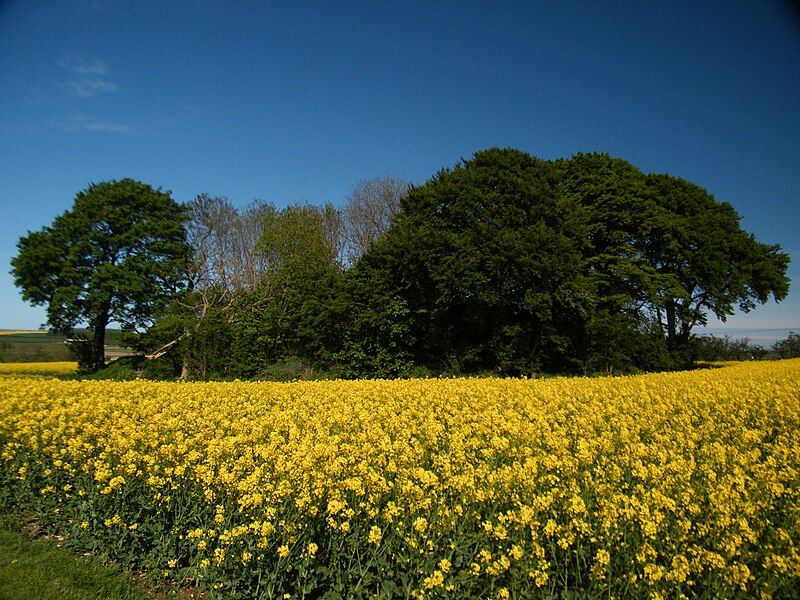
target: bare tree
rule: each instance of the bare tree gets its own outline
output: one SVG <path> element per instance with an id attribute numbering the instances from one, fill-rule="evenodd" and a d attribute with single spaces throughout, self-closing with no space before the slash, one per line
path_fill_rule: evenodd
<path id="1" fill-rule="evenodd" d="M 268 269 L 268 259 L 259 248 L 267 217 L 276 213 L 274 206 L 256 201 L 239 211 L 224 197 L 217 197 L 201 194 L 188 207 L 189 217 L 186 224 L 187 240 L 194 250 L 189 275 L 191 293 L 187 298 L 186 307 L 195 314 L 194 324 L 186 329 L 180 337 L 151 354 L 148 358 L 156 358 L 167 352 L 182 339 L 189 338 L 198 333 L 213 309 L 222 312 L 228 320 L 233 320 L 237 293 L 245 290 L 252 289 L 266 281 Z M 184 353 L 182 377 L 188 376 L 188 354 Z M 201 348 L 200 365 L 200 375 L 205 375 L 205 357 Z"/>
<path id="2" fill-rule="evenodd" d="M 371 243 L 379 237 L 388 229 L 400 207 L 400 201 L 408 192 L 411 186 L 410 182 L 390 175 L 378 178 L 362 180 L 356 183 L 346 200 L 342 212 L 344 235 L 344 258 L 351 266 L 367 249 Z"/>
<path id="3" fill-rule="evenodd" d="M 345 249 L 345 225 L 342 212 L 329 202 L 317 208 L 321 221 L 325 239 L 341 267 L 341 258 Z"/>
<path id="4" fill-rule="evenodd" d="M 225 197 L 212 197 L 204 194 L 197 197 L 190 206 L 187 227 L 188 240 L 195 250 L 192 278 L 195 290 L 206 289 L 217 289 L 220 294 L 229 294 L 240 290 L 253 288 L 261 282 L 267 271 L 267 257 L 258 251 L 258 244 L 263 235 L 265 218 L 276 213 L 274 206 L 256 200 L 239 212 Z"/>

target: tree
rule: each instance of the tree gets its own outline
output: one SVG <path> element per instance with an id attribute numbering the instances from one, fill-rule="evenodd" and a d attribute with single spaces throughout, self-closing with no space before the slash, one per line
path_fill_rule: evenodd
<path id="1" fill-rule="evenodd" d="M 780 246 L 761 243 L 741 228 L 739 215 L 728 202 L 719 202 L 703 188 L 682 179 L 661 174 L 647 176 L 647 185 L 653 192 L 659 209 L 649 221 L 649 232 L 639 242 L 642 253 L 649 265 L 661 275 L 672 277 L 673 284 L 653 306 L 671 349 L 685 349 L 689 342 L 692 329 L 697 325 L 705 325 L 709 311 L 723 322 L 738 309 L 746 313 L 760 304 L 765 304 L 772 296 L 776 302 L 785 299 L 789 290 L 789 280 L 786 274 L 789 262 L 789 255 L 781 251 Z"/>
<path id="2" fill-rule="evenodd" d="M 687 359 L 693 327 L 706 323 L 709 311 L 723 321 L 737 309 L 747 312 L 773 298 L 778 302 L 788 294 L 788 256 L 779 247 L 761 243 L 741 229 L 739 216 L 729 203 L 719 202 L 706 190 L 685 180 L 662 174 L 645 175 L 630 163 L 604 154 L 577 154 L 570 159 L 558 162 L 559 188 L 587 211 L 589 223 L 588 274 L 596 284 L 599 298 L 598 314 L 605 313 L 606 330 L 633 325 L 638 332 L 649 331 L 654 324 L 662 331 L 667 347 L 679 362 Z M 615 336 L 624 342 L 628 335 Z"/>
<path id="3" fill-rule="evenodd" d="M 160 316 L 158 327 L 146 341 L 150 346 L 177 343 L 182 355 L 181 378 L 195 375 L 205 379 L 210 372 L 222 375 L 230 356 L 231 326 L 242 303 L 243 297 L 252 298 L 251 292 L 266 285 L 270 267 L 268 258 L 257 248 L 264 234 L 264 226 L 277 212 L 273 205 L 255 201 L 240 210 L 235 207 L 224 197 L 217 197 L 201 194 L 189 205 L 186 227 L 188 241 L 193 250 L 189 271 L 190 284 L 186 294 L 175 302 L 169 311 Z"/>
<path id="4" fill-rule="evenodd" d="M 290 206 L 269 216 L 265 222 L 263 236 L 257 248 L 269 259 L 269 286 L 267 291 L 271 322 L 263 324 L 272 328 L 274 338 L 280 341 L 274 346 L 282 351 L 312 359 L 320 359 L 328 344 L 324 341 L 329 335 L 330 324 L 326 318 L 341 269 L 339 258 L 339 226 L 338 213 L 329 203 L 321 207 L 305 204 Z"/>
<path id="5" fill-rule="evenodd" d="M 256 200 L 240 210 L 235 207 L 224 197 L 217 197 L 201 194 L 188 206 L 188 217 L 186 225 L 188 241 L 193 250 L 193 258 L 191 268 L 192 288 L 198 290 L 214 290 L 218 293 L 228 295 L 238 290 L 251 289 L 262 283 L 268 268 L 266 258 L 256 248 L 264 233 L 264 222 L 277 211 L 274 206 Z"/>
<path id="6" fill-rule="evenodd" d="M 400 208 L 402 198 L 406 196 L 411 188 L 411 184 L 403 179 L 389 176 L 358 181 L 346 199 L 342 212 L 345 247 L 345 259 L 351 265 L 367 251 L 368 247 L 388 229 Z"/>
<path id="7" fill-rule="evenodd" d="M 408 192 L 392 227 L 368 249 L 354 270 L 375 272 L 354 277 L 355 281 L 383 281 L 371 284 L 391 305 L 398 318 L 408 319 L 409 327 L 386 326 L 383 330 L 400 332 L 393 339 L 411 340 L 412 348 L 395 348 L 399 357 L 410 351 L 416 363 L 439 371 L 470 372 L 489 369 L 511 374 L 531 373 L 543 369 L 575 368 L 569 361 L 578 353 L 574 346 L 581 343 L 584 323 L 593 303 L 593 292 L 583 272 L 582 248 L 587 231 L 581 208 L 557 192 L 551 165 L 515 149 L 488 149 Z"/>
<path id="8" fill-rule="evenodd" d="M 793 332 L 789 332 L 787 338 L 775 342 L 771 349 L 774 354 L 783 359 L 794 358 L 800 358 L 800 334 Z"/>
<path id="9" fill-rule="evenodd" d="M 727 360 L 737 361 L 750 360 L 759 360 L 765 358 L 768 352 L 765 348 L 757 344 L 752 343 L 748 337 L 738 338 L 733 338 L 727 335 L 722 336 L 710 334 L 692 336 L 693 353 L 698 360 L 716 361 Z"/>
<path id="10" fill-rule="evenodd" d="M 133 330 L 150 325 L 155 312 L 185 285 L 190 250 L 183 225 L 186 215 L 184 207 L 174 201 L 170 193 L 130 179 L 94 183 L 76 195 L 72 209 L 57 217 L 52 224 L 22 237 L 17 244 L 18 254 L 11 261 L 15 283 L 22 291 L 22 298 L 33 304 L 47 306 L 47 323 L 55 331 L 70 335 L 79 324 L 88 324 L 91 334 L 87 342 L 83 368 L 95 372 L 104 365 L 105 329 L 110 322 L 120 323 L 124 328 Z"/>
<path id="11" fill-rule="evenodd" d="M 589 370 L 609 372 L 636 369 L 659 370 L 671 368 L 672 364 L 653 310 L 664 294 L 674 292 L 678 285 L 672 274 L 662 274 L 650 265 L 642 250 L 643 241 L 649 238 L 653 221 L 659 210 L 652 190 L 647 187 L 645 174 L 627 161 L 596 153 L 579 153 L 568 159 L 559 160 L 554 163 L 560 192 L 584 209 L 588 223 L 588 243 L 585 248 L 585 273 L 596 289 L 596 303 L 589 322 L 586 365 Z"/>
<path id="12" fill-rule="evenodd" d="M 190 288 L 159 316 L 157 325 L 141 343 L 149 350 L 159 349 L 150 356 L 170 354 L 166 361 L 177 367 L 176 350 L 181 356 L 181 377 L 256 377 L 288 352 L 315 357 L 322 353 L 320 340 L 325 336 L 325 313 L 331 286 L 340 269 L 338 258 L 341 252 L 341 221 L 339 212 L 332 206 L 297 205 L 278 210 L 274 205 L 256 201 L 239 210 L 225 198 L 201 194 L 189 206 L 189 217 L 186 228 L 193 251 L 190 269 Z"/>
<path id="13" fill-rule="evenodd" d="M 329 350 L 343 377 L 350 378 L 370 377 L 387 378 L 410 376 L 416 372 L 412 351 L 416 341 L 412 331 L 415 325 L 406 300 L 393 279 L 388 277 L 383 264 L 382 252 L 372 251 L 365 260 L 376 260 L 374 264 L 365 262 L 345 272 L 339 294 L 334 294 L 333 299 L 337 304 L 330 307 L 331 313 L 326 322 L 335 324 L 337 335 L 327 336 Z"/>

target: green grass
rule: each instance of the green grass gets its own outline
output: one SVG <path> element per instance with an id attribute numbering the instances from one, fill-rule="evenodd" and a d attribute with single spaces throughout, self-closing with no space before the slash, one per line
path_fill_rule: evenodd
<path id="1" fill-rule="evenodd" d="M 0 522 L 0 600 L 146 600 L 149 596 L 119 571 L 89 559 L 80 557 L 57 547 L 51 542 L 32 539 L 27 535 L 13 531 L 6 522 Z"/>
<path id="2" fill-rule="evenodd" d="M 64 343 L 66 336 L 40 332 L 24 332 L 20 331 L 6 332 L 0 332 L 0 362 L 39 362 L 70 361 L 75 360 L 75 356 Z M 124 350 L 120 346 L 120 330 L 110 329 L 106 333 L 106 351 L 110 352 Z M 76 330 L 76 334 L 85 333 L 85 330 Z"/>
<path id="3" fill-rule="evenodd" d="M 54 335 L 47 333 L 12 333 L 0 336 L 0 362 L 45 362 L 74 360 L 74 356 L 64 343 L 64 336 Z"/>

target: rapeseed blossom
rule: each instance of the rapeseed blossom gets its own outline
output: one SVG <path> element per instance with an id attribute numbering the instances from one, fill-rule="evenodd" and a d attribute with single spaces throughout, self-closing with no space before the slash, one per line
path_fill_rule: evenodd
<path id="1" fill-rule="evenodd" d="M 9 367 L 0 377 L 0 501 L 56 522 L 80 545 L 105 548 L 120 560 L 167 576 L 192 580 L 217 598 L 267 598 L 333 591 L 349 597 L 547 597 L 568 587 L 588 596 L 787 596 L 800 585 L 800 360 L 730 365 L 717 369 L 616 378 L 525 380 L 480 379 L 272 383 L 184 383 L 76 381 L 15 377 Z"/>

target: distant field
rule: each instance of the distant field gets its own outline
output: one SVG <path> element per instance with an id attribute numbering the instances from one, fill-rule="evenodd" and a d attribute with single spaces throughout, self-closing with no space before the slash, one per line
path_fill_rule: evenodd
<path id="1" fill-rule="evenodd" d="M 0 363 L 19 362 L 51 362 L 74 361 L 75 357 L 65 344 L 65 336 L 52 334 L 44 331 L 30 330 L 1 330 L 0 335 Z M 107 337 L 106 357 L 108 358 L 127 353 L 126 349 L 119 346 L 118 337 L 120 332 L 116 330 L 108 330 Z"/>
<path id="2" fill-rule="evenodd" d="M 65 361 L 74 360 L 74 356 L 64 343 L 65 337 L 44 332 L 22 332 L 4 331 L 0 337 L 0 362 L 32 362 Z"/>
<path id="3" fill-rule="evenodd" d="M 71 361 L 46 361 L 44 362 L 0 362 L 0 378 L 4 377 L 25 378 L 58 378 L 65 375 L 74 375 L 77 369 L 77 362 Z"/>
<path id="4" fill-rule="evenodd" d="M 6 335 L 29 334 L 43 334 L 47 332 L 40 330 L 0 330 L 0 336 Z"/>

